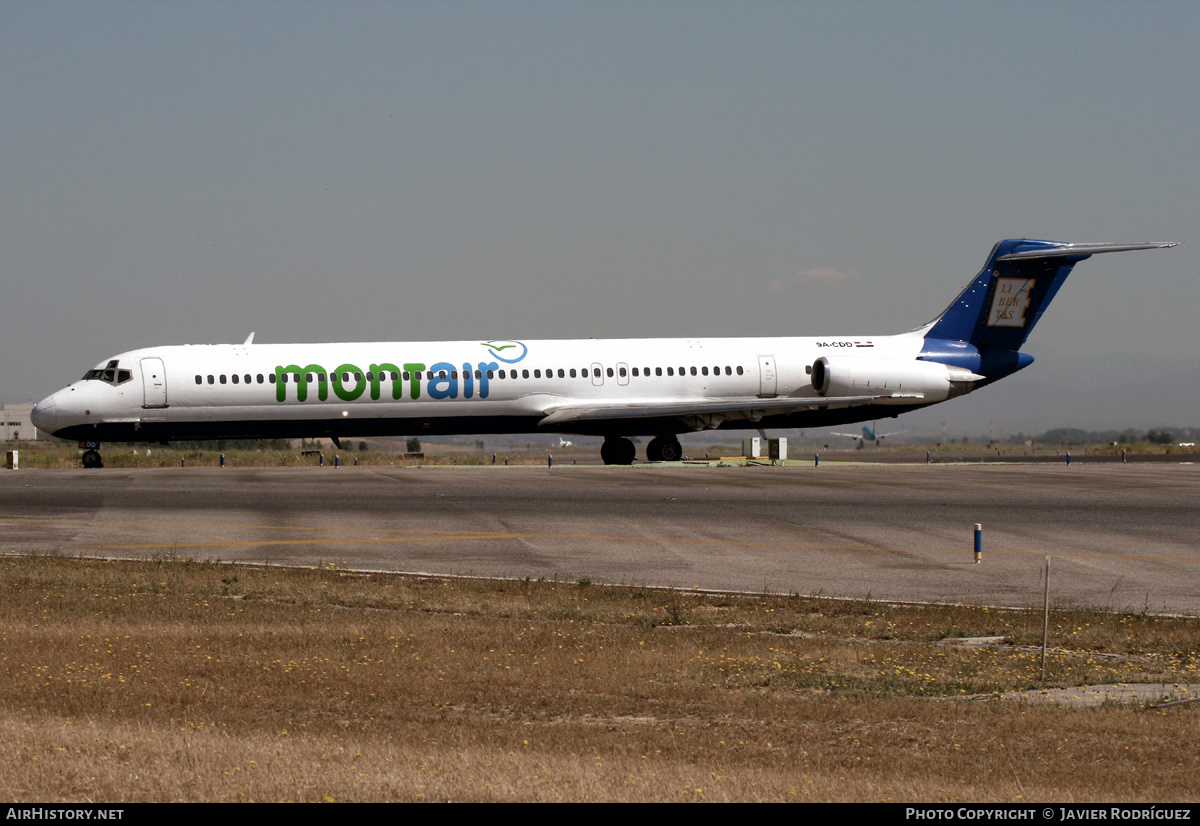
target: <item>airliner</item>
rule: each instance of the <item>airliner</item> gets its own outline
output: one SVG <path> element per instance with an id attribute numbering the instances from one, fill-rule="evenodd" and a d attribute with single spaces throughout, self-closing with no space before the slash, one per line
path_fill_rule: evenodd
<path id="1" fill-rule="evenodd" d="M 879 433 L 874 430 L 872 426 L 864 425 L 861 429 L 861 433 L 830 432 L 833 435 L 847 437 L 853 440 L 858 440 L 860 447 L 863 446 L 868 442 L 873 442 L 877 445 L 884 439 L 890 436 L 899 435 L 911 432 L 911 430 L 897 431 L 891 431 L 887 433 Z"/>
<path id="2" fill-rule="evenodd" d="M 683 457 L 679 435 L 698 431 L 836 426 L 889 417 L 961 396 L 1021 370 L 1034 360 L 1019 350 L 1076 263 L 1095 254 L 1172 247 L 1174 243 L 1077 244 L 1011 238 L 994 246 L 983 268 L 942 314 L 919 328 L 899 335 L 591 340 L 470 340 L 466 341 L 258 344 L 252 332 L 242 344 L 177 345 L 137 349 L 103 360 L 80 379 L 39 402 L 30 414 L 37 429 L 61 438 L 80 441 L 84 467 L 103 467 L 99 443 L 248 438 L 341 438 L 398 435 L 553 433 L 603 436 L 602 462 L 627 466 L 637 458 L 632 437 L 651 437 L 644 454 L 648 461 L 674 461 Z"/>

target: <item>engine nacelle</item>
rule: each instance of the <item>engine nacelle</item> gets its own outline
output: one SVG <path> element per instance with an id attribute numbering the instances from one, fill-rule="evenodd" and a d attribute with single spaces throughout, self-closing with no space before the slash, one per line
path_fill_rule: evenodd
<path id="1" fill-rule="evenodd" d="M 910 396 L 919 395 L 922 403 L 938 402 L 971 391 L 973 382 L 985 378 L 962 368 L 934 362 L 898 359 L 820 357 L 813 363 L 811 371 L 812 388 L 821 396 L 838 396 L 903 394 L 911 398 L 879 399 L 880 404 L 913 404 L 915 400 Z"/>

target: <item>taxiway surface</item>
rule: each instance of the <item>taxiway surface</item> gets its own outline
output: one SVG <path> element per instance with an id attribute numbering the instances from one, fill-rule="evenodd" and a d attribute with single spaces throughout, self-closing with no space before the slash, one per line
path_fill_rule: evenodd
<path id="1" fill-rule="evenodd" d="M 1028 606 L 1041 604 L 1044 557 L 1052 556 L 1051 587 L 1054 603 L 1200 615 L 1200 467 L 1187 464 L 1038 466 L 1022 465 L 865 465 L 786 468 L 674 466 L 511 468 L 401 467 L 45 470 L 0 471 L 0 552 L 126 557 L 180 556 L 221 560 L 437 574 L 546 578 L 725 590 L 791 592 L 845 597 Z M 972 526 L 984 524 L 983 563 L 972 562 Z"/>

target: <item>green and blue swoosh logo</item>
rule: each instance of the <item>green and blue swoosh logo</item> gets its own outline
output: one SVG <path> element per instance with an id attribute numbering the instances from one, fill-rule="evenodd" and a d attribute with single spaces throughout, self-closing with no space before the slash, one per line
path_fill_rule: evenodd
<path id="1" fill-rule="evenodd" d="M 487 347 L 492 356 L 498 360 L 509 364 L 518 363 L 526 357 L 528 349 L 524 343 L 517 341 L 493 340 L 481 343 L 481 346 Z"/>

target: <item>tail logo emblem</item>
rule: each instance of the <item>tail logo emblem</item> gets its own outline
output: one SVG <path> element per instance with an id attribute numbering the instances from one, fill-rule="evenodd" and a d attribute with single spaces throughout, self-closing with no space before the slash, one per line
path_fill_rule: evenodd
<path id="1" fill-rule="evenodd" d="M 1015 327 L 1022 328 L 1026 326 L 1025 311 L 1030 305 L 1030 295 L 1035 283 L 1035 279 L 1009 278 L 997 278 L 994 296 L 987 323 L 990 327 Z"/>

